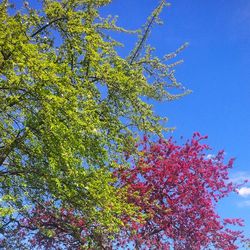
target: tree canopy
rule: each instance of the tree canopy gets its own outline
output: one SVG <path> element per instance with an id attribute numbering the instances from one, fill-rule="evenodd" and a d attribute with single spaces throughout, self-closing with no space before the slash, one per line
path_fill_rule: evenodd
<path id="1" fill-rule="evenodd" d="M 224 164 L 224 152 L 220 151 L 212 157 L 207 157 L 210 147 L 202 142 L 207 138 L 196 132 L 193 137 L 183 145 L 179 145 L 171 139 L 167 140 L 161 139 L 153 143 L 149 141 L 147 137 L 138 145 L 140 156 L 130 168 L 122 167 L 115 170 L 114 175 L 119 181 L 118 186 L 127 188 L 126 201 L 137 208 L 137 213 L 132 215 L 123 213 L 120 217 L 123 223 L 118 232 L 101 232 L 93 234 L 87 218 L 83 215 L 79 215 L 75 210 L 56 206 L 50 200 L 42 204 L 38 204 L 30 211 L 28 215 L 20 220 L 18 225 L 10 230 L 8 242 L 13 246 L 14 241 L 18 247 L 23 243 L 30 248 L 37 247 L 41 249 L 88 249 L 94 246 L 98 249 L 173 249 L 181 250 L 186 249 L 198 250 L 203 249 L 224 249 L 233 250 L 238 248 L 244 239 L 243 233 L 238 230 L 233 230 L 232 226 L 243 226 L 243 220 L 235 218 L 221 218 L 215 210 L 215 206 L 219 200 L 236 190 L 238 186 L 228 181 L 229 177 L 228 171 L 232 167 L 234 159 L 230 159 L 228 163 Z"/>
<path id="2" fill-rule="evenodd" d="M 207 157 L 208 153 L 211 149 L 208 145 L 203 143 L 207 136 L 202 136 L 198 133 L 194 133 L 193 137 L 182 145 L 178 145 L 173 139 L 165 140 L 161 139 L 153 143 L 146 136 L 140 145 L 140 158 L 132 168 L 116 171 L 116 174 L 120 177 L 122 184 L 128 186 L 128 200 L 140 208 L 141 213 L 147 215 L 146 221 L 133 222 L 129 217 L 125 218 L 126 224 L 130 225 L 128 237 L 122 238 L 119 243 L 124 245 L 133 242 L 136 248 L 142 247 L 144 249 L 190 249 L 194 250 L 207 249 L 238 249 L 239 241 L 244 238 L 242 232 L 232 229 L 231 225 L 243 226 L 243 221 L 240 219 L 221 218 L 215 210 L 215 206 L 218 201 L 236 190 L 238 186 L 229 181 L 229 171 L 233 165 L 234 159 L 230 159 L 225 165 L 224 160 L 224 151 L 220 151 L 212 157 Z"/>
<path id="3" fill-rule="evenodd" d="M 116 181 L 111 174 L 117 163 L 124 162 L 124 152 L 132 152 L 139 132 L 144 132 L 160 134 L 163 128 L 158 117 L 153 112 L 151 106 L 144 101 L 146 97 L 157 100 L 172 100 L 186 93 L 174 77 L 173 65 L 168 65 L 152 54 L 152 47 L 145 45 L 151 26 L 159 21 L 159 15 L 166 2 L 162 1 L 149 18 L 146 24 L 138 33 L 138 42 L 127 57 L 123 58 L 117 54 L 116 49 L 120 44 L 109 36 L 108 32 L 112 31 L 132 33 L 117 26 L 114 19 L 100 17 L 99 8 L 109 3 L 108 0 L 95 1 L 83 0 L 59 1 L 47 0 L 42 2 L 42 9 L 32 9 L 27 1 L 19 11 L 8 1 L 3 1 L 0 5 L 0 115 L 0 133 L 1 223 L 2 228 L 10 227 L 25 215 L 28 209 L 52 199 L 55 206 L 72 208 L 88 220 L 89 225 L 93 225 L 93 233 L 100 230 L 117 231 L 121 222 L 119 215 L 125 213 L 130 214 L 135 212 L 134 208 L 125 202 L 123 196 L 126 191 L 111 185 Z M 180 88 L 180 95 L 170 95 L 168 88 Z M 168 56 L 175 57 L 180 49 Z"/>
<path id="4" fill-rule="evenodd" d="M 185 48 L 185 44 L 172 53 L 168 54 L 161 59 L 155 56 L 154 49 L 146 42 L 154 24 L 160 24 L 159 14 L 167 4 L 165 0 L 160 1 L 142 28 L 134 31 L 130 31 L 118 26 L 115 18 L 100 16 L 100 8 L 110 3 L 110 0 L 43 0 L 41 8 L 35 9 L 26 1 L 19 10 L 10 1 L 4 0 L 0 5 L 0 193 L 0 223 L 1 245 L 7 249 L 25 249 L 33 247 L 52 249 L 108 249 L 134 239 L 122 236 L 143 234 L 146 221 L 152 216 L 152 224 L 156 223 L 156 215 L 146 212 L 143 200 L 138 203 L 130 195 L 132 191 L 138 194 L 145 191 L 142 182 L 138 187 L 133 181 L 140 182 L 140 179 L 127 179 L 127 183 L 123 183 L 125 171 L 130 171 L 128 178 L 134 171 L 128 158 L 140 159 L 141 151 L 135 146 L 142 134 L 153 134 L 160 137 L 166 129 L 163 118 L 157 116 L 146 99 L 160 101 L 177 99 L 189 93 L 176 79 L 174 67 L 182 61 L 172 61 Z M 117 53 L 117 47 L 122 44 L 111 37 L 112 32 L 121 32 L 139 36 L 138 40 L 131 52 L 124 58 Z M 150 178 L 148 194 L 155 189 L 154 185 L 155 171 Z M 151 210 L 155 212 L 164 200 L 156 200 Z M 164 227 L 165 237 L 172 237 Z M 214 217 L 216 230 L 219 222 Z M 184 196 L 178 203 L 186 201 Z M 183 176 L 189 172 L 183 169 Z M 184 226 L 191 226 L 186 221 Z M 131 229 L 135 224 L 140 226 Z M 224 179 L 223 173 L 218 172 Z"/>

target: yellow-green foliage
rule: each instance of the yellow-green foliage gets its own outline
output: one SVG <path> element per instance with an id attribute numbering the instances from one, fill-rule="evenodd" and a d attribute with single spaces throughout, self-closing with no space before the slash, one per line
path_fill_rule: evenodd
<path id="1" fill-rule="evenodd" d="M 99 7 L 108 4 L 110 0 L 44 0 L 42 10 L 24 8 L 10 16 L 7 1 L 0 3 L 0 182 L 0 193 L 5 201 L 1 203 L 0 213 L 3 221 L 13 213 L 22 213 L 24 209 L 48 199 L 59 201 L 62 206 L 72 207 L 87 219 L 89 224 L 97 223 L 102 228 L 117 231 L 121 223 L 119 216 L 124 213 L 131 214 L 137 210 L 126 203 L 123 196 L 125 190 L 117 190 L 113 184 L 116 180 L 111 176 L 115 161 L 124 162 L 124 152 L 135 153 L 133 149 L 137 135 L 141 131 L 160 134 L 163 128 L 159 117 L 155 116 L 150 105 L 143 101 L 145 96 L 158 100 L 177 98 L 167 91 L 167 86 L 180 88 L 179 83 L 175 80 L 172 68 L 151 55 L 152 49 L 144 45 L 147 35 L 145 28 L 151 28 L 151 23 L 146 24 L 134 49 L 127 58 L 120 57 L 115 50 L 119 44 L 107 36 L 104 30 L 126 31 L 116 25 L 111 17 L 101 18 L 98 11 Z M 152 15 L 157 18 L 161 9 L 158 8 Z"/>

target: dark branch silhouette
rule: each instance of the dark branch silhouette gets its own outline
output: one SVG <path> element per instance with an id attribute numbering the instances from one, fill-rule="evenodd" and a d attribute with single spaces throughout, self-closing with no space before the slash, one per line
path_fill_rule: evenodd
<path id="1" fill-rule="evenodd" d="M 66 19 L 66 17 L 62 17 L 55 19 L 47 23 L 39 29 L 34 33 L 30 36 L 33 37 L 34 37 L 38 34 L 44 30 L 49 26 L 58 21 Z"/>
<path id="2" fill-rule="evenodd" d="M 148 36 L 152 26 L 155 20 L 159 14 L 159 10 L 162 8 L 165 3 L 165 1 L 163 0 L 155 10 L 152 15 L 151 18 L 146 25 L 145 29 L 144 30 L 144 34 L 143 34 L 141 39 L 137 46 L 137 47 L 130 61 L 130 63 L 131 65 L 138 56 Z"/>

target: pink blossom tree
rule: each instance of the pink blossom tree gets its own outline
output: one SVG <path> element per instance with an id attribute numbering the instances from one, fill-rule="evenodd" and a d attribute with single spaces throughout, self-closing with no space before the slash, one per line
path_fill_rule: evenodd
<path id="1" fill-rule="evenodd" d="M 228 163 L 224 164 L 223 150 L 212 158 L 207 157 L 210 147 L 201 141 L 208 137 L 202 137 L 199 133 L 195 133 L 193 137 L 182 146 L 177 145 L 172 139 L 168 140 L 160 140 L 155 143 L 150 143 L 146 136 L 140 146 L 142 147 L 141 156 L 132 169 L 120 170 L 118 174 L 122 184 L 128 186 L 129 191 L 128 196 L 129 201 L 139 207 L 140 212 L 145 215 L 145 222 L 139 222 L 134 221 L 130 218 L 126 218 L 126 223 L 129 227 L 128 240 L 121 240 L 122 244 L 127 244 L 133 241 L 136 248 L 151 249 L 190 249 L 194 250 L 215 248 L 216 249 L 225 249 L 230 250 L 237 249 L 237 245 L 243 236 L 242 232 L 231 229 L 231 225 L 243 226 L 243 221 L 240 219 L 221 219 L 215 210 L 215 206 L 218 201 L 232 192 L 235 192 L 237 187 L 229 181 L 228 171 L 232 166 L 234 160 L 230 159 Z"/>

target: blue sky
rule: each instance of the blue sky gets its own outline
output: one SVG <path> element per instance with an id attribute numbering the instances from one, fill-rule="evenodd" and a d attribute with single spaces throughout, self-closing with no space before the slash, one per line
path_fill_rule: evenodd
<path id="1" fill-rule="evenodd" d="M 172 51 L 185 42 L 189 42 L 189 46 L 180 56 L 185 62 L 176 69 L 178 78 L 186 87 L 192 89 L 193 93 L 179 100 L 172 102 L 158 103 L 155 108 L 156 112 L 169 118 L 168 126 L 176 127 L 174 134 L 177 137 L 183 136 L 187 138 L 191 136 L 193 132 L 197 131 L 209 136 L 208 142 L 215 150 L 224 149 L 227 157 L 236 157 L 234 168 L 231 172 L 232 180 L 238 182 L 246 178 L 250 180 L 250 0 L 212 0 L 208 1 L 202 0 L 172 0 L 170 7 L 164 10 L 161 16 L 164 22 L 163 26 L 155 27 L 151 34 L 149 41 L 157 50 L 157 55 L 162 56 Z M 102 12 L 106 14 L 119 15 L 118 24 L 127 28 L 137 28 L 141 26 L 158 2 L 151 0 L 115 0 Z M 245 221 L 245 233 L 250 238 L 250 191 L 250 184 L 244 186 L 239 195 L 233 195 L 221 202 L 216 210 L 224 217 L 242 217 Z M 124 50 L 128 52 L 134 41 L 124 39 L 127 45 Z"/>

